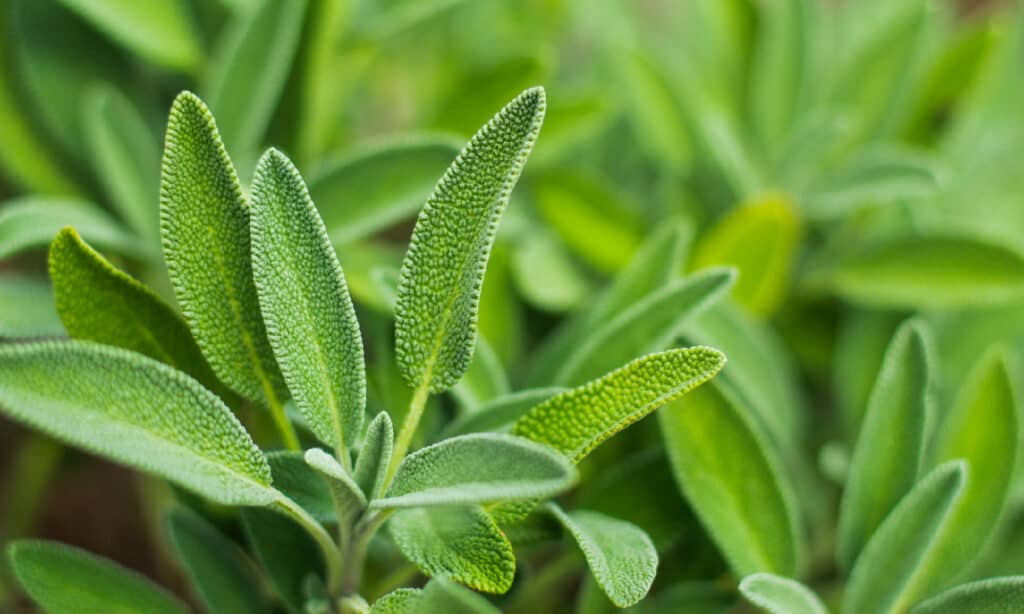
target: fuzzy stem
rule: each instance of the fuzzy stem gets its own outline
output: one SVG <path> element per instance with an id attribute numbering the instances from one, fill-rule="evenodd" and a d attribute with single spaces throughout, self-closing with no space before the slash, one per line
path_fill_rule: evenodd
<path id="1" fill-rule="evenodd" d="M 367 547 L 371 539 L 376 532 L 393 512 L 392 509 L 367 516 L 356 525 L 354 533 L 348 543 L 345 553 L 345 566 L 340 584 L 340 595 L 345 596 L 357 594 L 361 583 Z"/>
<path id="2" fill-rule="evenodd" d="M 413 436 L 418 427 L 429 393 L 429 377 L 425 379 L 415 391 L 410 401 L 409 408 L 396 441 L 384 484 L 385 491 L 392 480 L 401 462 L 408 451 Z"/>

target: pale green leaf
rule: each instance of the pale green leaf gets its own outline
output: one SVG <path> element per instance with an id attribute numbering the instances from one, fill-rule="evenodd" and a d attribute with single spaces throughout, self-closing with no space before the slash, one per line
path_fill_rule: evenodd
<path id="1" fill-rule="evenodd" d="M 394 432 L 391 420 L 387 412 L 380 412 L 368 427 L 356 461 L 353 478 L 367 498 L 371 500 L 381 496 L 384 488 L 387 468 L 391 460 L 394 444 Z"/>
<path id="2" fill-rule="evenodd" d="M 427 583 L 424 589 L 398 589 L 382 597 L 372 605 L 371 614 L 418 614 L 428 612 L 451 614 L 500 614 L 499 610 L 489 603 L 485 598 L 442 578 L 437 578 Z"/>
<path id="3" fill-rule="evenodd" d="M 294 502 L 316 520 L 323 523 L 332 523 L 337 521 L 335 509 L 330 488 L 319 472 L 306 463 L 303 453 L 291 451 L 273 451 L 265 454 L 273 477 L 274 487 Z"/>
<path id="4" fill-rule="evenodd" d="M 161 179 L 161 229 L 165 257 L 178 302 L 197 342 L 217 375 L 236 391 L 251 399 L 272 401 L 284 386 L 269 343 L 260 310 L 252 269 L 249 210 L 233 167 L 221 141 L 213 118 L 206 106 L 195 95 L 185 92 L 176 97 L 169 118 Z"/>
<path id="5" fill-rule="evenodd" d="M 490 431 L 507 430 L 517 420 L 530 409 L 558 393 L 565 392 L 567 388 L 557 387 L 529 389 L 505 395 L 494 399 L 480 406 L 474 412 L 454 421 L 447 426 L 442 438 L 446 438 L 469 433 Z"/>
<path id="6" fill-rule="evenodd" d="M 499 397 L 508 393 L 509 387 L 508 377 L 500 360 L 491 345 L 480 335 L 476 341 L 476 348 L 464 377 L 451 389 L 451 393 L 459 403 L 463 411 L 475 413 L 480 405 L 492 399 Z"/>
<path id="7" fill-rule="evenodd" d="M 292 614 L 306 614 L 304 610 L 305 596 L 303 584 L 308 576 L 324 577 L 324 566 L 321 553 L 313 539 L 295 521 L 276 511 L 259 508 L 246 508 L 241 510 L 241 519 L 252 550 L 277 593 Z"/>
<path id="8" fill-rule="evenodd" d="M 658 564 L 658 554 L 649 536 L 641 529 L 630 523 L 588 510 L 576 510 L 568 514 L 554 504 L 548 504 L 547 509 L 565 528 L 577 542 L 597 583 L 616 606 L 623 608 L 636 604 L 646 596 L 654 579 Z"/>
<path id="9" fill-rule="evenodd" d="M 942 464 L 926 476 L 902 499 L 874 533 L 859 557 L 849 577 L 842 604 L 844 614 L 886 614 L 902 612 L 919 599 L 922 586 L 922 574 L 932 565 L 943 563 L 935 559 L 936 545 L 950 525 L 950 520 L 969 483 L 967 464 L 961 460 Z"/>
<path id="10" fill-rule="evenodd" d="M 6 549 L 14 575 L 33 600 L 49 614 L 72 614 L 84 612 L 102 612 L 110 614 L 137 614 L 141 612 L 156 614 L 186 614 L 190 610 L 168 592 L 152 583 L 144 577 L 113 562 L 78 549 L 54 542 L 28 540 L 12 542 Z"/>
<path id="11" fill-rule="evenodd" d="M 900 314 L 851 309 L 842 317 L 834 351 L 834 363 L 831 381 L 836 397 L 836 404 L 843 421 L 843 431 L 852 446 L 860 429 L 874 383 L 877 377 L 886 350 L 901 320 Z"/>
<path id="12" fill-rule="evenodd" d="M 540 128 L 545 108 L 544 90 L 536 88 L 526 91 L 510 103 L 477 133 L 441 179 L 418 219 L 401 272 L 396 310 L 396 331 L 398 359 L 406 382 L 414 388 L 427 387 L 434 392 L 444 391 L 458 381 L 468 367 L 475 339 L 477 305 L 484 272 L 499 219 Z"/>
<path id="13" fill-rule="evenodd" d="M 798 572 L 802 553 L 802 530 L 793 489 L 773 448 L 752 421 L 750 411 L 731 389 L 714 382 L 698 389 L 659 412 L 658 417 L 668 456 L 678 484 L 700 519 L 735 572 L 742 576 L 762 571 L 791 576 Z"/>
<path id="14" fill-rule="evenodd" d="M 253 275 L 269 341 L 293 399 L 316 437 L 337 449 L 341 458 L 360 435 L 366 402 L 365 367 L 361 334 L 343 272 L 325 229 L 298 171 L 283 154 L 271 148 L 260 160 L 254 178 L 250 211 Z"/>
<path id="15" fill-rule="evenodd" d="M 422 595 L 422 589 L 404 588 L 398 588 L 378 598 L 372 605 L 370 610 L 371 614 L 415 614 L 419 605 L 419 601 Z"/>
<path id="16" fill-rule="evenodd" d="M 87 240 L 96 245 L 127 256 L 145 259 L 155 256 L 154 251 L 140 239 L 134 236 L 106 213 L 88 202 L 58 198 L 29 196 L 7 201 L 0 208 L 0 261 L 27 250 L 45 247 L 64 226 L 74 226 Z"/>
<path id="17" fill-rule="evenodd" d="M 400 510 L 388 523 L 392 539 L 404 556 L 427 576 L 448 578 L 482 592 L 503 593 L 510 588 L 515 572 L 515 559 L 511 544 L 492 518 L 478 506 L 453 506 Z"/>
<path id="18" fill-rule="evenodd" d="M 672 350 L 640 357 L 601 378 L 555 396 L 533 408 L 516 422 L 512 433 L 551 446 L 576 463 L 604 441 L 661 406 L 684 395 L 713 377 L 725 365 L 725 356 L 712 348 L 697 347 Z"/>
<path id="19" fill-rule="evenodd" d="M 911 610 L 911 614 L 940 614 L 958 612 L 968 614 L 1013 614 L 1020 611 L 1021 606 L 1024 602 L 1024 576 L 1011 576 L 978 581 L 956 587 L 918 604 Z"/>
<path id="20" fill-rule="evenodd" d="M 548 57 L 536 52 L 524 55 L 513 54 L 497 61 L 469 61 L 448 65 L 455 76 L 449 80 L 451 84 L 434 101 L 432 128 L 444 132 L 467 136 L 474 134 L 478 128 L 492 117 L 495 110 L 524 90 L 532 89 L 535 84 L 549 82 L 550 62 Z M 547 104 L 545 100 L 543 115 L 547 114 Z"/>
<path id="21" fill-rule="evenodd" d="M 739 586 L 741 593 L 751 603 L 773 614 L 827 614 L 827 610 L 818 597 L 809 589 L 798 581 L 768 573 L 757 573 L 744 578 Z"/>
<path id="22" fill-rule="evenodd" d="M 335 458 L 319 448 L 315 448 L 305 451 L 305 459 L 306 463 L 320 473 L 327 482 L 335 506 L 340 516 L 337 520 L 345 526 L 350 526 L 361 513 L 365 510 L 367 502 L 366 497 L 354 480 Z"/>
<path id="23" fill-rule="evenodd" d="M 380 40 L 396 35 L 459 5 L 463 0 L 391 0 L 387 2 L 364 3 L 359 5 L 361 11 L 357 14 L 355 29 L 358 36 L 373 40 Z"/>
<path id="24" fill-rule="evenodd" d="M 1 274 L 0 279 L 0 339 L 59 336 L 64 334 L 64 329 L 54 306 L 54 297 L 50 284 L 44 280 L 15 274 Z"/>
<path id="25" fill-rule="evenodd" d="M 545 138 L 539 142 L 531 158 L 535 167 L 552 167 L 568 160 L 570 156 L 600 136 L 615 115 L 614 105 L 603 92 L 596 91 L 591 93 L 574 92 L 553 98 L 548 110 L 545 122 Z"/>
<path id="26" fill-rule="evenodd" d="M 272 610 L 259 592 L 253 589 L 260 582 L 251 563 L 234 543 L 229 540 L 207 521 L 193 512 L 184 508 L 179 508 L 171 511 L 166 520 L 171 543 L 196 593 L 210 614 L 225 612 L 268 613 Z"/>
<path id="27" fill-rule="evenodd" d="M 899 328 L 888 348 L 870 397 L 864 421 L 854 451 L 840 509 L 838 532 L 838 559 L 844 569 L 850 569 L 864 545 L 891 510 L 911 489 L 921 473 L 931 409 L 930 372 L 928 353 L 929 343 L 926 331 L 920 323 L 910 321 Z"/>
<path id="28" fill-rule="evenodd" d="M 371 503 L 372 508 L 385 508 L 450 505 L 544 498 L 559 494 L 574 485 L 578 473 L 564 458 L 547 447 L 519 437 L 496 433 L 476 433 L 448 439 L 416 451 L 402 461 L 384 497 Z"/>
<path id="29" fill-rule="evenodd" d="M 555 236 L 541 229 L 526 232 L 516 244 L 512 252 L 511 267 L 515 284 L 525 301 L 542 310 L 552 312 L 565 312 L 584 304 L 591 292 L 591 285 L 585 273 Z"/>

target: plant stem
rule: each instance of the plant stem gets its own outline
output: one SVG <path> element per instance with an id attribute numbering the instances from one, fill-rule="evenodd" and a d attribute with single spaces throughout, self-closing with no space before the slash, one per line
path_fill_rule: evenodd
<path id="1" fill-rule="evenodd" d="M 411 443 L 412 438 L 416 431 L 429 394 L 429 378 L 425 378 L 411 398 L 409 408 L 396 441 L 384 484 L 385 491 L 392 480 Z"/>
<path id="2" fill-rule="evenodd" d="M 267 386 L 265 386 L 265 391 L 272 417 L 285 445 L 287 449 L 294 451 L 302 451 L 295 429 L 287 417 L 284 407 L 276 393 Z"/>
<path id="3" fill-rule="evenodd" d="M 345 596 L 357 593 L 361 583 L 365 557 L 368 544 L 375 533 L 383 524 L 386 519 L 392 514 L 394 510 L 389 510 L 376 513 L 366 517 L 357 524 L 345 552 L 345 565 L 340 585 L 340 595 Z"/>
<path id="4" fill-rule="evenodd" d="M 322 551 L 325 560 L 328 590 L 332 595 L 338 592 L 343 570 L 341 555 L 336 545 L 330 536 L 321 525 L 296 503 L 282 494 L 276 502 L 281 508 L 305 528 L 318 544 Z"/>

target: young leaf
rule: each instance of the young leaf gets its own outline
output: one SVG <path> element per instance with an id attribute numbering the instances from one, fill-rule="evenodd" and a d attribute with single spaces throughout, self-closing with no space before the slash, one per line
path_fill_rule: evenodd
<path id="1" fill-rule="evenodd" d="M 267 505 L 280 496 L 270 486 L 271 472 L 263 455 L 224 403 L 188 376 L 151 359 L 124 350 L 87 342 L 71 341 L 13 345 L 0 348 L 0 411 L 66 442 L 126 464 L 155 473 L 224 505 Z"/>
<path id="2" fill-rule="evenodd" d="M 169 118 L 161 179 L 161 228 L 165 257 L 177 299 L 196 340 L 217 375 L 236 391 L 249 398 L 274 403 L 283 386 L 266 333 L 253 279 L 250 249 L 249 211 L 235 172 L 218 134 L 214 119 L 204 104 L 195 95 L 185 92 L 175 99 Z"/>
<path id="3" fill-rule="evenodd" d="M 576 470 L 562 457 L 547 447 L 519 437 L 495 433 L 478 433 L 452 438 L 421 449 L 406 457 L 398 469 L 385 497 L 371 503 L 372 508 L 390 508 L 447 505 L 533 499 L 553 496 L 571 487 L 577 479 Z"/>
<path id="4" fill-rule="evenodd" d="M 388 523 L 392 539 L 404 556 L 412 562 L 428 577 L 445 577 L 483 592 L 500 594 L 510 589 L 515 572 L 515 559 L 511 544 L 492 518 L 478 506 L 452 506 L 401 510 Z"/>
<path id="5" fill-rule="evenodd" d="M 702 522 L 735 572 L 741 576 L 763 571 L 792 576 L 798 573 L 802 542 L 802 535 L 796 499 L 773 449 L 753 423 L 749 411 L 729 388 L 714 382 L 697 390 L 657 413 L 669 460 L 677 481 Z"/>
<path id="6" fill-rule="evenodd" d="M 105 212 L 87 202 L 48 197 L 25 197 L 5 202 L 0 210 L 0 261 L 22 252 L 47 245 L 60 230 L 68 225 L 73 226 L 92 243 L 120 254 L 137 258 L 147 259 L 153 256 L 152 250 L 139 239 L 123 228 Z"/>
<path id="7" fill-rule="evenodd" d="M 6 549 L 14 575 L 32 599 L 47 612 L 54 614 L 69 614 L 75 612 L 104 612 L 112 614 L 135 614 L 142 612 L 157 614 L 187 614 L 189 609 L 169 593 L 138 574 L 115 563 L 78 549 L 53 542 L 26 540 L 12 542 Z"/>
<path id="8" fill-rule="evenodd" d="M 827 614 L 827 610 L 818 597 L 809 589 L 798 581 L 768 573 L 757 573 L 744 578 L 739 586 L 740 591 L 749 602 L 773 614 Z"/>
<path id="9" fill-rule="evenodd" d="M 524 390 L 496 398 L 482 405 L 474 412 L 454 421 L 446 427 L 441 439 L 445 439 L 456 436 L 470 433 L 501 430 L 509 428 L 517 420 L 530 409 L 553 396 L 568 390 L 561 387 L 551 387 Z"/>
<path id="10" fill-rule="evenodd" d="M 867 543 L 850 574 L 842 605 L 843 612 L 849 614 L 889 614 L 904 611 L 921 596 L 923 573 L 932 565 L 944 563 L 934 557 L 937 543 L 950 526 L 949 521 L 969 482 L 967 464 L 962 461 L 952 461 L 939 466 L 920 481 L 893 509 Z"/>
<path id="11" fill-rule="evenodd" d="M 674 282 L 652 293 L 592 333 L 564 365 L 554 380 L 561 385 L 579 385 L 609 372 L 633 358 L 664 349 L 675 341 L 688 321 L 707 308 L 729 290 L 736 277 L 733 269 L 713 269 Z"/>
<path id="12" fill-rule="evenodd" d="M 367 428 L 366 434 L 355 465 L 353 479 L 369 500 L 382 496 L 387 468 L 391 460 L 394 443 L 394 433 L 391 420 L 387 412 L 380 412 Z"/>
<path id="13" fill-rule="evenodd" d="M 899 328 L 889 346 L 868 403 L 868 408 L 854 452 L 840 510 L 837 547 L 839 560 L 844 569 L 850 569 L 864 545 L 891 510 L 915 484 L 921 472 L 930 412 L 930 384 L 927 336 L 920 323 L 910 321 Z"/>
<path id="14" fill-rule="evenodd" d="M 418 218 L 401 272 L 396 309 L 396 332 L 398 359 L 405 380 L 413 388 L 427 388 L 433 392 L 441 392 L 452 386 L 468 368 L 475 340 L 477 305 L 484 272 L 499 220 L 541 126 L 545 105 L 544 89 L 534 88 L 526 91 L 511 102 L 477 133 L 441 179 Z"/>
<path id="15" fill-rule="evenodd" d="M 234 612 L 269 613 L 271 609 L 255 587 L 260 584 L 251 563 L 244 556 L 239 548 L 208 522 L 193 512 L 184 508 L 179 508 L 171 511 L 166 520 L 171 543 L 189 578 L 194 589 L 209 612 Z"/>
<path id="16" fill-rule="evenodd" d="M 596 581 L 615 606 L 622 608 L 629 607 L 641 601 L 647 594 L 656 574 L 658 563 L 658 554 L 649 536 L 641 529 L 630 523 L 588 510 L 576 510 L 568 514 L 552 502 L 546 509 L 558 520 L 573 537 L 579 546 Z"/>
<path id="17" fill-rule="evenodd" d="M 956 587 L 918 604 L 911 610 L 911 614 L 938 614 L 958 612 L 974 614 L 1012 614 L 1018 611 L 1024 600 L 1024 576 L 1011 576 L 978 581 Z"/>
<path id="18" fill-rule="evenodd" d="M 50 284 L 44 280 L 20 275 L 4 274 L 0 276 L 0 339 L 60 336 L 64 334 L 64 329 L 54 306 L 54 299 Z"/>
<path id="19" fill-rule="evenodd" d="M 365 366 L 360 331 L 343 272 L 320 218 L 297 169 L 283 154 L 271 148 L 259 161 L 254 177 L 250 211 L 253 275 L 269 341 L 293 399 L 312 430 L 321 441 L 335 448 L 343 463 L 348 464 L 347 450 L 360 434 L 366 402 Z"/>
<path id="20" fill-rule="evenodd" d="M 338 462 L 335 458 L 318 448 L 314 448 L 306 451 L 305 456 L 306 463 L 318 471 L 327 482 L 336 508 L 341 516 L 338 520 L 344 526 L 348 526 L 365 510 L 367 501 L 365 496 L 349 474 Z"/>
<path id="21" fill-rule="evenodd" d="M 245 508 L 241 510 L 242 522 L 253 552 L 277 593 L 283 601 L 291 614 L 305 614 L 304 605 L 306 600 L 303 585 L 307 577 L 324 577 L 324 567 L 322 556 L 315 542 L 304 530 L 291 519 L 276 511 L 259 508 Z"/>
<path id="22" fill-rule="evenodd" d="M 682 396 L 713 377 L 725 365 L 725 356 L 712 348 L 696 347 L 668 351 L 640 357 L 601 378 L 553 397 L 530 410 L 515 423 L 512 433 L 555 448 L 576 464 L 602 442 L 666 403 Z"/>
<path id="23" fill-rule="evenodd" d="M 337 521 L 335 509 L 330 489 L 319 472 L 307 463 L 302 453 L 291 451 L 275 451 L 265 454 L 271 470 L 274 487 L 297 504 L 317 521 L 324 523 L 332 523 Z"/>

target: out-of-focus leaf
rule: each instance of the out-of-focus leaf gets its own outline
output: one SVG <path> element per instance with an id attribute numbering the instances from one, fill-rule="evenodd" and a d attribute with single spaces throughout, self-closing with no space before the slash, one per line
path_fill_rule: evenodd
<path id="1" fill-rule="evenodd" d="M 851 446 L 859 433 L 863 417 L 866 412 L 870 395 L 882 363 L 884 354 L 900 322 L 899 314 L 853 309 L 849 309 L 843 318 L 835 351 L 832 384 L 836 393 L 838 409 L 843 420 L 844 431 Z"/>
<path id="2" fill-rule="evenodd" d="M 304 606 L 306 599 L 302 585 L 309 576 L 323 577 L 324 567 L 319 549 L 310 536 L 296 523 L 279 512 L 256 508 L 241 509 L 241 518 L 248 540 L 255 555 L 277 593 L 281 598 L 291 614 L 305 614 Z"/>
<path id="3" fill-rule="evenodd" d="M 360 4 L 360 12 L 356 15 L 354 27 L 356 35 L 372 40 L 380 40 L 397 34 L 457 6 L 464 0 L 390 0 L 386 2 L 368 3 Z"/>
<path id="4" fill-rule="evenodd" d="M 556 394 L 563 392 L 568 389 L 560 387 L 529 389 L 505 395 L 491 400 L 481 405 L 473 412 L 452 422 L 445 430 L 442 439 L 469 433 L 506 430 L 517 420 L 530 409 Z"/>
<path id="5" fill-rule="evenodd" d="M 354 300 L 381 313 L 393 314 L 395 303 L 395 289 L 390 285 L 392 281 L 397 281 L 403 253 L 391 246 L 379 243 L 359 242 L 345 245 L 334 245 L 340 262 L 344 263 L 346 280 Z M 381 281 L 388 281 L 386 288 L 382 286 Z"/>
<path id="6" fill-rule="evenodd" d="M 545 81 L 547 66 L 539 57 L 520 57 L 510 59 L 491 66 L 470 68 L 462 77 L 458 78 L 447 94 L 440 97 L 436 106 L 436 116 L 432 124 L 433 129 L 467 136 L 472 134 L 493 115 L 494 110 L 515 96 L 519 92 L 536 90 L 530 89 Z M 546 100 L 544 106 L 546 115 Z"/>
<path id="7" fill-rule="evenodd" d="M 314 468 L 307 464 L 302 453 L 287 451 L 274 451 L 265 454 L 273 477 L 274 487 L 286 495 L 317 521 L 331 523 L 337 520 L 330 490 L 319 473 Z"/>
<path id="8" fill-rule="evenodd" d="M 584 303 L 591 292 L 590 282 L 560 242 L 548 233 L 538 229 L 523 237 L 515 247 L 512 254 L 511 267 L 519 291 L 528 302 L 539 308 L 547 311 L 560 312 L 568 311 Z"/>
<path id="9" fill-rule="evenodd" d="M 47 280 L 15 274 L 1 274 L 0 279 L 0 339 L 60 336 L 64 334 L 64 329 L 54 306 L 53 292 Z"/>
<path id="10" fill-rule="evenodd" d="M 153 258 L 155 254 L 151 247 L 122 227 L 106 213 L 87 202 L 67 200 L 59 198 L 28 196 L 4 202 L 0 212 L 0 260 L 28 250 L 46 246 L 64 226 L 74 226 L 85 239 L 98 246 L 128 256 L 145 259 Z"/>
<path id="11" fill-rule="evenodd" d="M 744 578 L 740 584 L 740 591 L 749 602 L 773 614 L 827 614 L 827 610 L 816 595 L 809 589 L 799 582 L 791 579 L 767 573 L 757 573 Z"/>
<path id="12" fill-rule="evenodd" d="M 940 614 L 957 612 L 975 614 L 1012 614 L 1020 609 L 1021 604 L 1024 600 L 1024 576 L 1013 576 L 984 580 L 962 585 L 944 592 L 916 605 L 911 611 L 912 614 Z"/>
<path id="13" fill-rule="evenodd" d="M 553 98 L 547 113 L 544 132 L 545 136 L 538 144 L 532 158 L 535 166 L 549 167 L 566 160 L 570 154 L 579 149 L 605 127 L 612 118 L 612 106 L 600 92 L 589 95 L 570 95 Z"/>
<path id="14" fill-rule="evenodd" d="M 471 360 L 469 368 L 461 381 L 452 388 L 452 393 L 465 411 L 475 412 L 480 405 L 492 399 L 508 393 L 509 387 L 508 379 L 503 366 L 492 348 L 483 337 L 478 337 L 476 349 Z"/>

